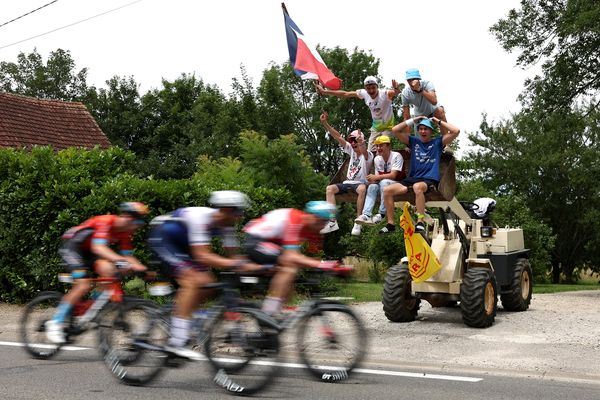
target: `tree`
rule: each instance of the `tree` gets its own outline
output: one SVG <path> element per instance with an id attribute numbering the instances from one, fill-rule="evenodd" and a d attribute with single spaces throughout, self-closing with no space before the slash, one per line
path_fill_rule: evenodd
<path id="1" fill-rule="evenodd" d="M 521 9 L 512 9 L 506 18 L 499 21 L 491 27 L 491 31 L 507 52 L 518 51 L 517 65 L 528 67 L 541 63 L 541 73 L 532 79 L 526 81 L 526 91 L 522 97 L 528 105 L 537 105 L 548 112 L 558 108 L 568 108 L 579 100 L 595 96 L 600 88 L 600 58 L 597 53 L 600 48 L 600 3 L 596 1 L 582 0 L 521 0 Z M 595 103 L 591 108 L 596 108 L 599 103 Z"/>
<path id="2" fill-rule="evenodd" d="M 40 54 L 35 50 L 27 55 L 21 52 L 17 58 L 17 63 L 9 62 L 0 62 L 0 89 L 6 92 L 20 94 L 37 98 L 70 101 L 81 101 L 87 97 L 89 89 L 86 82 L 87 69 L 83 68 L 79 72 L 75 72 L 75 63 L 69 52 L 61 49 L 51 52 L 45 65 Z"/>
<path id="3" fill-rule="evenodd" d="M 514 116 L 512 121 L 503 121 L 495 126 L 489 125 L 485 119 L 480 126 L 481 132 L 469 135 L 469 139 L 480 147 L 467 153 L 466 162 L 472 169 L 470 174 L 480 178 L 488 190 L 499 195 L 520 196 L 535 216 L 551 227 L 553 232 L 557 235 L 556 244 L 552 252 L 553 280 L 558 283 L 561 271 L 568 281 L 575 280 L 578 268 L 590 266 L 599 271 L 600 261 L 600 232 L 594 219 L 600 206 L 600 195 L 596 178 L 600 172 L 600 127 L 599 112 L 589 107 L 580 110 L 555 112 L 550 114 L 540 111 L 522 113 Z"/>

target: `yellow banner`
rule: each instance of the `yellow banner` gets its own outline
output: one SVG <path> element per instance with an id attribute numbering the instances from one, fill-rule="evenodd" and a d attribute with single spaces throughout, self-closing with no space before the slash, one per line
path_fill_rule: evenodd
<path id="1" fill-rule="evenodd" d="M 415 228 L 409 212 L 409 203 L 405 202 L 402 215 L 400 221 L 400 225 L 404 231 L 405 247 L 409 261 L 408 268 L 414 282 L 421 282 L 427 280 L 441 269 L 441 265 L 439 260 L 423 236 L 415 232 Z"/>

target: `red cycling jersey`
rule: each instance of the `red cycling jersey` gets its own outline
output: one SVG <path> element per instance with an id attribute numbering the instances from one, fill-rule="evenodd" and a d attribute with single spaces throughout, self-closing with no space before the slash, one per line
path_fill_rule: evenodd
<path id="1" fill-rule="evenodd" d="M 85 229 L 93 229 L 93 234 L 82 243 L 81 248 L 90 252 L 92 242 L 105 245 L 118 244 L 122 253 L 129 253 L 133 250 L 132 237 L 131 232 L 119 231 L 115 230 L 115 222 L 118 215 L 101 215 L 89 219 L 77 226 L 68 230 L 62 237 L 66 239 L 72 238 L 75 233 Z"/>

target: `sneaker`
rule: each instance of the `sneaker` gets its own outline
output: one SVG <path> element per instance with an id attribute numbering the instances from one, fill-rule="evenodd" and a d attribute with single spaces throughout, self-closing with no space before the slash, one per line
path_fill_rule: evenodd
<path id="1" fill-rule="evenodd" d="M 373 223 L 370 216 L 368 216 L 364 214 L 361 215 L 355 219 L 355 226 L 356 224 L 363 225 L 373 225 Z"/>
<path id="2" fill-rule="evenodd" d="M 61 344 L 66 342 L 63 323 L 54 320 L 50 320 L 45 322 L 45 330 L 47 339 L 51 342 L 57 344 Z"/>
<path id="3" fill-rule="evenodd" d="M 351 235 L 355 236 L 359 236 L 361 233 L 361 225 L 355 223 L 352 229 L 351 234 Z"/>
<path id="4" fill-rule="evenodd" d="M 379 234 L 381 235 L 385 235 L 391 233 L 395 231 L 395 225 L 389 224 L 386 225 L 386 226 L 379 230 Z"/>
<path id="5" fill-rule="evenodd" d="M 372 219 L 372 222 L 375 226 L 375 224 L 379 224 L 383 219 L 383 216 L 380 214 L 375 214 Z"/>
<path id="6" fill-rule="evenodd" d="M 423 234 L 426 232 L 426 228 L 424 223 L 420 221 L 416 224 L 415 228 L 415 232 L 418 233 Z"/>
<path id="7" fill-rule="evenodd" d="M 199 352 L 195 351 L 188 345 L 180 346 L 176 346 L 169 344 L 165 346 L 165 350 L 168 352 L 181 358 L 197 361 L 205 360 L 205 357 Z"/>
<path id="8" fill-rule="evenodd" d="M 325 227 L 320 231 L 321 234 L 325 234 L 339 230 L 339 227 L 337 221 L 329 221 Z"/>

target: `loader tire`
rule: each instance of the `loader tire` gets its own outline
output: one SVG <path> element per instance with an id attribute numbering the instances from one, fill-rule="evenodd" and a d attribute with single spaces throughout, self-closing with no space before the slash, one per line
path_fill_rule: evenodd
<path id="1" fill-rule="evenodd" d="M 388 271 L 385 278 L 383 292 L 383 309 L 386 317 L 393 322 L 407 322 L 414 321 L 417 315 L 420 305 L 420 299 L 411 295 L 411 285 L 412 279 L 408 270 L 407 264 L 399 264 L 391 267 Z"/>
<path id="2" fill-rule="evenodd" d="M 527 310 L 530 304 L 533 290 L 532 281 L 532 270 L 528 259 L 522 258 L 518 258 L 515 264 L 511 280 L 506 291 L 500 295 L 503 308 L 508 311 L 523 311 Z"/>
<path id="3" fill-rule="evenodd" d="M 461 285 L 460 294 L 460 304 L 463 320 L 465 324 L 472 327 L 481 328 L 489 327 L 493 324 L 497 310 L 497 287 L 494 272 L 486 268 L 471 268 L 466 271 Z"/>

